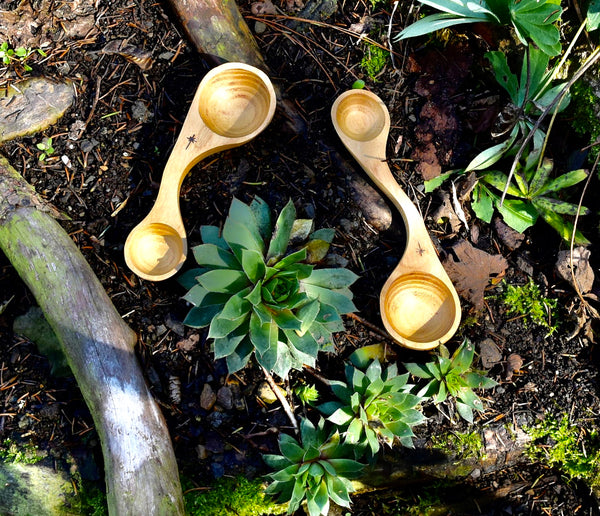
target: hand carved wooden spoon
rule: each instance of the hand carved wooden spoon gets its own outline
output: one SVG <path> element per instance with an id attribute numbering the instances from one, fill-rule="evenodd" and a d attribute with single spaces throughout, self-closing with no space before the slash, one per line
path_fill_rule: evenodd
<path id="1" fill-rule="evenodd" d="M 124 252 L 127 266 L 140 277 L 154 281 L 164 280 L 175 274 L 184 263 L 187 253 L 187 238 L 180 211 L 179 200 L 180 189 L 186 175 L 194 165 L 211 154 L 246 143 L 259 134 L 269 123 L 274 115 L 276 100 L 274 89 L 267 75 L 258 69 L 242 63 L 226 63 L 209 71 L 199 85 L 175 145 L 164 170 L 156 202 L 150 212 L 132 231 L 126 240 Z"/>
<path id="2" fill-rule="evenodd" d="M 398 209 L 406 227 L 406 247 L 400 261 L 384 285 L 380 294 L 380 309 L 383 322 L 390 335 L 399 343 L 405 347 L 422 350 L 431 349 L 445 342 L 453 336 L 459 325 L 461 314 L 460 303 L 455 289 L 437 255 L 421 215 L 394 178 L 386 162 L 386 145 L 389 133 L 390 121 L 388 110 L 380 98 L 370 92 L 362 90 L 350 90 L 340 95 L 333 104 L 331 113 L 333 124 L 344 145 L 376 184 Z"/>

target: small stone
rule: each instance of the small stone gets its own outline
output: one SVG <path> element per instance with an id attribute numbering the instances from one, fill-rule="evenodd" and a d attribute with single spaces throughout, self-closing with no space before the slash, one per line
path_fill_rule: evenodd
<path id="1" fill-rule="evenodd" d="M 209 454 L 208 451 L 204 445 L 200 444 L 196 446 L 196 450 L 197 454 L 199 460 L 203 460 L 207 458 L 208 458 Z"/>
<path id="2" fill-rule="evenodd" d="M 256 396 L 262 400 L 265 404 L 271 404 L 275 403 L 278 399 L 272 389 L 266 381 L 262 381 L 258 386 L 256 392 Z"/>
<path id="3" fill-rule="evenodd" d="M 152 119 L 154 115 L 148 108 L 144 102 L 140 100 L 136 100 L 133 105 L 131 111 L 134 119 L 141 123 L 145 123 Z"/>
<path id="4" fill-rule="evenodd" d="M 217 396 L 212 388 L 209 383 L 204 384 L 200 399 L 200 406 L 205 410 L 211 410 L 215 404 L 217 400 Z"/>
<path id="5" fill-rule="evenodd" d="M 217 402 L 221 407 L 227 410 L 231 410 L 233 407 L 233 398 L 231 389 L 227 386 L 222 386 L 218 391 L 216 396 Z"/>

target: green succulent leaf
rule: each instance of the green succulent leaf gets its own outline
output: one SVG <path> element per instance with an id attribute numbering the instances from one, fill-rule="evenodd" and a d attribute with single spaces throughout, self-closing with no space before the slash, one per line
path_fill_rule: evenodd
<path id="1" fill-rule="evenodd" d="M 468 422 L 472 424 L 474 419 L 473 412 L 472 408 L 465 404 L 458 401 L 456 403 L 456 409 L 460 416 Z"/>
<path id="2" fill-rule="evenodd" d="M 254 347 L 251 342 L 249 337 L 246 335 L 240 342 L 233 352 L 226 356 L 226 362 L 229 373 L 233 373 L 245 367 L 249 360 L 254 350 Z"/>
<path id="3" fill-rule="evenodd" d="M 266 266 L 264 262 L 262 254 L 256 251 L 245 249 L 241 249 L 241 265 L 248 279 L 254 284 L 263 279 L 266 272 Z"/>
<path id="4" fill-rule="evenodd" d="M 240 264 L 232 253 L 214 244 L 203 244 L 193 248 L 193 253 L 197 263 L 202 266 L 212 269 L 216 268 L 223 269 L 233 269 L 240 270 L 241 268 Z"/>
<path id="5" fill-rule="evenodd" d="M 209 327 L 208 337 L 213 339 L 225 337 L 226 336 L 248 320 L 249 314 L 247 314 L 235 319 L 227 319 L 223 318 L 219 315 L 213 318 Z"/>
<path id="6" fill-rule="evenodd" d="M 187 271 L 181 274 L 177 279 L 177 280 L 185 289 L 189 290 L 193 288 L 193 287 L 197 285 L 197 277 L 201 275 L 205 272 L 207 272 L 207 268 L 195 268 Z"/>
<path id="7" fill-rule="evenodd" d="M 332 289 L 337 289 L 346 288 L 353 284 L 359 277 L 350 270 L 337 268 L 338 269 L 319 269 L 313 270 L 310 276 L 303 280 L 303 284 L 309 284 Z"/>
<path id="8" fill-rule="evenodd" d="M 211 270 L 198 277 L 197 280 L 205 289 L 211 292 L 233 294 L 242 290 L 248 286 L 249 282 L 244 272 L 240 270 L 226 269 L 219 269 L 217 270 Z"/>
<path id="9" fill-rule="evenodd" d="M 293 202 L 290 200 L 282 210 L 277 220 L 274 232 L 269 245 L 266 260 L 268 264 L 272 264 L 273 261 L 278 259 L 285 254 L 289 242 L 292 229 L 296 214 L 296 211 Z"/>
<path id="10" fill-rule="evenodd" d="M 259 197 L 255 197 L 250 204 L 250 209 L 254 216 L 260 235 L 264 241 L 268 240 L 272 233 L 271 211 L 267 203 Z"/>
<path id="11" fill-rule="evenodd" d="M 216 305 L 212 305 L 201 307 L 193 307 L 188 313 L 183 322 L 186 325 L 193 328 L 202 328 L 208 326 L 212 320 L 223 308 L 224 304 L 218 304 Z"/>
<path id="12" fill-rule="evenodd" d="M 334 306 L 338 313 L 342 314 L 356 312 L 356 307 L 345 291 L 333 290 L 315 285 L 313 285 L 302 282 L 302 290 L 311 298 L 320 300 L 322 304 Z"/>

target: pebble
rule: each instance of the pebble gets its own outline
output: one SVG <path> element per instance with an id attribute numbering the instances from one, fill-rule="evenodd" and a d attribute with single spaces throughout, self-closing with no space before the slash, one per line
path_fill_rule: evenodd
<path id="1" fill-rule="evenodd" d="M 262 381 L 258 386 L 256 392 L 257 397 L 259 397 L 263 402 L 267 404 L 271 404 L 275 403 L 278 399 L 274 392 L 266 381 Z"/>
<path id="2" fill-rule="evenodd" d="M 217 403 L 223 408 L 230 411 L 233 407 L 233 398 L 231 389 L 227 386 L 222 386 L 218 391 L 216 397 Z"/>
<path id="3" fill-rule="evenodd" d="M 211 410 L 215 404 L 217 400 L 217 396 L 212 388 L 209 383 L 205 383 L 200 398 L 200 406 L 205 410 Z"/>

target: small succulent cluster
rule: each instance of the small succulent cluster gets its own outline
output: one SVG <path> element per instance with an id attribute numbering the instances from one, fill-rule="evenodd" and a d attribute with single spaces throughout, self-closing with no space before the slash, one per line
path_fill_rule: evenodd
<path id="1" fill-rule="evenodd" d="M 331 382 L 332 391 L 340 400 L 326 403 L 318 408 L 329 417 L 327 419 L 339 427 L 346 442 L 352 445 L 356 456 L 360 457 L 367 453 L 373 458 L 379 451 L 381 441 L 391 447 L 397 438 L 403 446 L 412 447 L 413 427 L 426 420 L 419 408 L 422 398 L 408 392 L 413 385 L 407 384 L 409 373 L 399 375 L 397 365 L 393 363 L 384 370 L 377 358 L 367 366 L 365 373 L 353 365 L 347 365 L 346 370 L 347 384 L 341 381 Z"/>
<path id="2" fill-rule="evenodd" d="M 497 382 L 487 377 L 484 373 L 474 370 L 472 366 L 474 355 L 474 347 L 469 341 L 465 340 L 450 357 L 447 348 L 440 346 L 440 354 L 436 356 L 434 360 L 425 364 L 411 363 L 404 363 L 405 367 L 413 376 L 427 380 L 426 385 L 419 390 L 418 395 L 427 398 L 432 398 L 435 404 L 441 404 L 449 398 L 453 400 L 458 414 L 469 423 L 473 423 L 473 410 L 484 411 L 483 403 L 472 389 L 486 389 L 496 386 Z"/>
<path id="3" fill-rule="evenodd" d="M 361 476 L 364 466 L 359 462 L 348 458 L 353 454 L 348 444 L 342 442 L 339 432 L 329 430 L 325 420 L 321 417 L 316 428 L 309 419 L 303 419 L 300 426 L 300 442 L 284 433 L 279 440 L 281 455 L 264 455 L 265 462 L 276 471 L 268 476 L 272 481 L 265 493 L 277 496 L 280 503 L 289 501 L 288 514 L 295 512 L 304 500 L 310 516 L 328 515 L 331 501 L 343 507 L 350 507 L 349 493 L 355 490 L 350 480 Z"/>
<path id="4" fill-rule="evenodd" d="M 331 351 L 333 347 L 332 333 L 342 331 L 344 327 L 340 314 L 356 311 L 349 287 L 358 277 L 345 268 L 315 269 L 315 264 L 325 258 L 334 235 L 334 229 L 324 229 L 311 233 L 312 220 L 297 219 L 294 205 L 290 200 L 280 213 L 273 228 L 270 208 L 258 196 L 248 205 L 234 198 L 221 233 L 215 225 L 201 227 L 202 244 L 193 249 L 194 256 L 200 267 L 187 272 L 179 280 L 189 291 L 183 298 L 194 305 L 184 321 L 186 325 L 197 328 L 209 326 L 208 338 L 213 339 L 215 359 L 225 358 L 230 373 L 242 369 L 254 353 L 258 364 L 284 379 L 291 369 L 300 369 L 305 365 L 314 366 L 318 351 Z M 291 247 L 294 242 L 303 239 L 308 241 L 297 249 Z"/>

